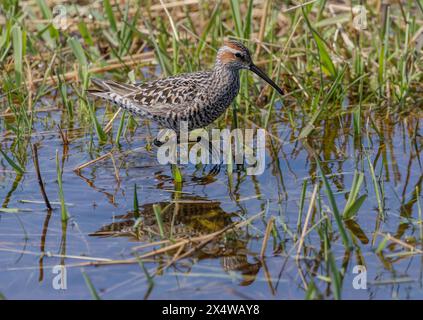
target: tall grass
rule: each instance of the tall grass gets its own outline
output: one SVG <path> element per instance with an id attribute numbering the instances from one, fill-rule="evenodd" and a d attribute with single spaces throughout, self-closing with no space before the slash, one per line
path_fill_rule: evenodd
<path id="1" fill-rule="evenodd" d="M 58 190 L 58 194 L 61 206 L 61 217 L 62 221 L 65 221 L 69 219 L 69 217 L 64 197 L 63 185 L 62 176 L 63 178 L 63 173 L 60 160 L 59 159 L 59 153 L 57 149 L 56 151 L 56 166 L 57 176 Z"/>

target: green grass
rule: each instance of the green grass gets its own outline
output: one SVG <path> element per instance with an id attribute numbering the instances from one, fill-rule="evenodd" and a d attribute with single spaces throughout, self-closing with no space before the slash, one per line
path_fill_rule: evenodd
<path id="1" fill-rule="evenodd" d="M 86 272 L 81 270 L 81 272 L 82 274 L 87 287 L 91 295 L 94 300 L 101 300 L 101 298 L 94 286 L 90 278 L 86 273 Z"/>
<path id="2" fill-rule="evenodd" d="M 133 206 L 134 216 L 137 220 L 138 219 L 140 214 L 139 213 L 139 206 L 137 190 L 137 186 L 135 183 L 134 187 L 134 191 Z"/>
<path id="3" fill-rule="evenodd" d="M 61 217 L 62 221 L 66 221 L 70 218 L 69 217 L 64 197 L 63 184 L 62 178 L 63 174 L 63 169 L 61 165 L 62 162 L 59 159 L 59 153 L 57 149 L 56 151 L 56 166 L 57 176 L 58 190 L 58 194 L 61 205 Z"/>
<path id="4" fill-rule="evenodd" d="M 354 174 L 353 181 L 345 207 L 342 215 L 344 219 L 350 219 L 355 217 L 360 208 L 368 196 L 365 194 L 359 197 L 358 196 L 359 191 L 364 179 L 364 174 L 357 171 Z"/>
<path id="5" fill-rule="evenodd" d="M 163 239 L 167 238 L 166 237 L 166 236 L 163 224 L 162 215 L 162 211 L 160 206 L 155 204 L 154 206 L 153 204 L 153 209 L 158 227 L 159 227 L 160 237 Z"/>

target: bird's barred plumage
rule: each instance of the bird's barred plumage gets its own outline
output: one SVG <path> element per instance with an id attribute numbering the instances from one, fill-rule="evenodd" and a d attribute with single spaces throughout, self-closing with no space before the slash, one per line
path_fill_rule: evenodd
<path id="1" fill-rule="evenodd" d="M 153 120 L 167 128 L 178 130 L 181 121 L 187 121 L 189 130 L 205 127 L 218 118 L 227 108 L 239 92 L 239 69 L 249 69 L 252 64 L 248 49 L 238 42 L 234 41 L 229 41 L 219 50 L 213 70 L 183 74 L 153 81 L 140 84 L 125 84 L 107 80 L 91 79 L 98 88 L 88 90 L 88 93 L 112 102 L 134 115 Z"/>

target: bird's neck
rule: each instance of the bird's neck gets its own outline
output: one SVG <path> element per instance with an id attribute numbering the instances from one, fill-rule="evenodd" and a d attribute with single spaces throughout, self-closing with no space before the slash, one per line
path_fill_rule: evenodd
<path id="1" fill-rule="evenodd" d="M 222 65 L 216 65 L 214 69 L 211 72 L 208 78 L 207 83 L 199 93 L 196 98 L 190 110 L 194 110 L 194 114 L 201 114 L 202 116 L 198 117 L 199 122 L 196 120 L 191 124 L 190 130 L 197 128 L 203 127 L 209 124 L 219 117 L 230 105 L 239 92 L 240 83 L 239 78 L 239 70 L 232 70 Z M 198 118 L 196 117 L 192 117 L 196 119 Z"/>
<path id="2" fill-rule="evenodd" d="M 217 62 L 210 78 L 210 86 L 213 90 L 215 98 L 219 99 L 223 98 L 232 100 L 237 95 L 239 90 L 240 82 L 239 70 L 231 68 Z M 207 93 L 210 95 L 210 92 Z"/>
<path id="3" fill-rule="evenodd" d="M 213 69 L 213 73 L 215 77 L 234 77 L 235 79 L 239 79 L 239 69 L 229 66 L 229 65 L 222 62 L 221 62 L 218 58 L 215 63 L 215 65 Z"/>

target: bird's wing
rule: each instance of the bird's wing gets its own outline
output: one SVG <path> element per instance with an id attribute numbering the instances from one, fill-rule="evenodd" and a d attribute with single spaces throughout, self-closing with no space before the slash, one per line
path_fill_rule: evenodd
<path id="1" fill-rule="evenodd" d="M 106 80 L 92 79 L 92 81 L 99 89 L 91 89 L 87 92 L 91 94 L 113 102 L 125 101 L 131 108 L 138 107 L 142 113 L 146 112 L 152 115 L 156 115 L 165 114 L 170 111 L 177 112 L 186 108 L 190 102 L 194 100 L 198 93 L 206 88 L 208 84 L 207 79 L 211 76 L 211 71 L 206 72 L 201 72 L 185 74 L 134 85 L 130 84 L 125 84 Z M 137 110 L 128 110 L 135 113 Z M 125 108 L 124 103 L 121 107 Z"/>
<path id="2" fill-rule="evenodd" d="M 130 99 L 146 108 L 155 108 L 156 106 L 165 104 L 174 105 L 182 104 L 190 102 L 195 99 L 195 98 L 200 91 L 206 88 L 208 82 L 206 81 L 209 76 L 209 72 L 197 72 L 199 73 L 184 74 L 172 77 L 157 80 L 137 85 L 137 88 L 132 95 L 126 96 Z"/>

